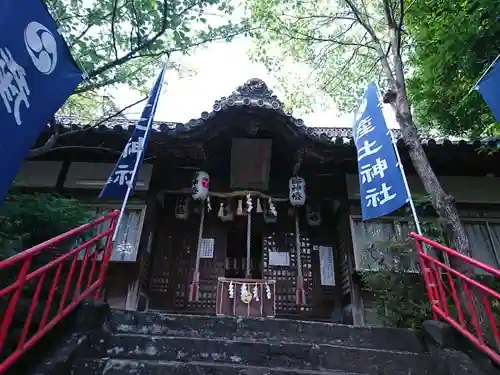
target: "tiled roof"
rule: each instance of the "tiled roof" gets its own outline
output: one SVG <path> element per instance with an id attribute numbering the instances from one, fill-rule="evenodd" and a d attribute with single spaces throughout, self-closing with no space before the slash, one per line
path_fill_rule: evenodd
<path id="1" fill-rule="evenodd" d="M 262 80 L 254 78 L 241 85 L 229 97 L 223 97 L 215 102 L 211 111 L 202 112 L 199 118 L 190 120 L 186 123 L 164 122 L 153 122 L 153 132 L 165 133 L 172 136 L 185 135 L 193 130 L 199 129 L 204 126 L 206 121 L 214 117 L 218 113 L 234 107 L 251 107 L 271 110 L 284 117 L 289 124 L 293 125 L 297 132 L 322 143 L 340 145 L 353 145 L 352 128 L 316 127 L 306 126 L 303 120 L 295 118 L 289 113 L 285 112 L 283 103 L 273 93 Z M 429 146 L 436 145 L 467 144 L 480 146 L 485 145 L 495 146 L 500 145 L 500 138 L 485 138 L 474 140 L 445 138 L 441 137 L 421 136 L 421 142 Z M 115 118 L 100 124 L 97 131 L 114 132 L 132 131 L 137 121 L 120 118 Z M 56 120 L 67 129 L 80 129 L 85 126 L 75 118 L 60 116 Z M 402 137 L 400 129 L 393 129 L 393 134 L 398 139 Z"/>

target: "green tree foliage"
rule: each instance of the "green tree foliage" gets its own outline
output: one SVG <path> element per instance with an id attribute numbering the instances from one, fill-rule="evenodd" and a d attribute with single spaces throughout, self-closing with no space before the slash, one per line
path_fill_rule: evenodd
<path id="1" fill-rule="evenodd" d="M 209 22 L 210 14 L 217 12 L 228 15 L 234 10 L 231 4 L 225 0 L 107 0 L 47 0 L 47 4 L 59 23 L 74 57 L 88 75 L 88 79 L 77 88 L 76 93 L 97 89 L 118 83 L 124 83 L 134 87 L 142 87 L 154 74 L 160 65 L 162 57 L 169 56 L 176 52 L 187 53 L 195 47 L 203 45 L 215 40 L 229 40 L 242 30 L 231 22 Z"/>
<path id="2" fill-rule="evenodd" d="M 85 223 L 89 222 L 94 216 L 90 208 L 75 200 L 49 194 L 27 194 L 11 193 L 0 208 L 0 261 L 24 250 L 56 236 Z M 37 277 L 26 283 L 16 308 L 14 318 L 7 337 L 6 345 L 0 355 L 0 361 L 15 349 L 24 325 L 36 287 L 41 277 Z M 30 327 L 29 335 L 36 331 L 41 320 L 52 283 L 57 270 L 53 267 L 45 276 L 39 298 Z M 53 259 L 56 253 L 63 253 L 74 247 L 75 241 L 74 237 L 70 243 L 62 243 L 57 248 L 47 249 L 32 258 L 29 271 L 32 272 Z M 72 259 L 68 259 L 64 264 L 50 309 L 48 318 L 51 319 L 57 311 L 61 300 L 68 270 Z M 0 271 L 0 290 L 14 282 L 22 263 Z M 6 307 L 10 299 L 10 294 L 0 298 L 0 317 L 4 317 Z M 93 234 L 89 232 L 83 239 Z M 72 291 L 68 298 L 74 297 Z M 74 282 L 71 291 L 75 290 Z"/>
<path id="3" fill-rule="evenodd" d="M 89 208 L 83 205 L 79 201 L 50 194 L 30 194 L 10 193 L 0 208 L 0 260 L 12 255 L 18 252 L 47 240 L 89 221 L 93 216 Z"/>
<path id="4" fill-rule="evenodd" d="M 259 28 L 253 32 L 256 42 L 251 54 L 253 59 L 264 63 L 268 69 L 276 75 L 286 95 L 289 106 L 298 107 L 306 111 L 315 109 L 315 100 L 310 97 L 323 93 L 343 111 L 351 111 L 355 109 L 368 81 L 381 77 L 381 67 L 378 62 L 375 44 L 365 28 L 359 22 L 347 2 L 340 0 L 321 2 L 310 0 L 293 0 L 289 1 L 275 0 L 248 0 L 251 23 Z M 303 77 L 301 85 L 295 85 L 296 80 L 289 80 L 290 72 L 285 68 L 292 63 L 297 68 L 312 71 L 310 75 Z M 373 23 L 374 31 L 381 32 L 386 25 L 380 21 L 381 13 L 378 21 Z M 370 5 L 370 9 L 378 11 L 377 3 L 372 1 L 376 6 Z M 368 17 L 367 8 L 360 9 Z"/>
<path id="5" fill-rule="evenodd" d="M 250 23 L 263 29 L 254 33 L 257 45 L 254 57 L 264 62 L 271 70 L 279 73 L 287 58 L 301 62 L 312 69 L 311 81 L 315 82 L 336 101 L 340 108 L 349 109 L 354 108 L 368 82 L 374 80 L 379 82 L 379 86 L 385 89 L 384 102 L 390 104 L 394 111 L 395 117 L 403 132 L 403 137 L 414 167 L 427 192 L 432 198 L 432 205 L 442 220 L 441 224 L 446 231 L 452 247 L 465 254 L 470 255 L 469 242 L 451 197 L 446 194 L 431 167 L 418 137 L 418 130 L 414 121 L 407 92 L 405 76 L 410 73 L 406 70 L 406 58 L 411 42 L 404 29 L 404 18 L 407 11 L 415 2 L 406 4 L 404 0 L 336 0 L 324 2 L 309 0 L 248 0 Z M 298 103 L 304 102 L 298 94 Z"/>
<path id="6" fill-rule="evenodd" d="M 186 54 L 196 48 L 218 40 L 230 41 L 234 37 L 244 32 L 245 28 L 241 24 L 232 22 L 230 18 L 234 8 L 229 0 L 46 0 L 47 5 L 56 19 L 75 59 L 87 76 L 62 109 L 62 114 L 76 116 L 82 120 L 95 120 L 87 123 L 92 126 L 97 126 L 105 120 L 121 114 L 124 109 L 115 108 L 112 99 L 103 95 L 103 90 L 121 84 L 143 91 L 147 82 L 158 72 L 162 58 L 169 57 L 169 69 L 179 68 L 175 61 L 175 56 Z M 50 123 L 53 135 L 43 147 L 31 151 L 30 157 L 38 156 L 50 150 L 57 144 L 60 132 L 56 124 Z"/>
<path id="7" fill-rule="evenodd" d="M 414 239 L 409 237 L 400 240 L 394 239 L 383 241 L 378 241 L 368 248 L 364 249 L 363 256 L 368 260 L 367 264 L 375 265 L 376 269 L 362 273 L 363 288 L 373 299 L 379 320 L 386 326 L 417 329 L 421 327 L 424 321 L 432 318 L 431 310 L 424 281 L 420 273 L 415 273 L 419 268 L 419 261 Z M 443 233 L 431 204 L 431 198 L 427 196 L 414 196 L 415 207 L 421 220 L 420 225 L 424 236 L 439 242 L 443 242 Z M 407 207 L 402 217 L 410 223 L 411 229 L 416 230 L 411 211 Z M 389 258 L 394 262 L 388 262 Z"/>
<path id="8" fill-rule="evenodd" d="M 500 2 L 485 0 L 431 0 L 414 2 L 408 11 L 405 20 L 406 30 L 411 38 L 410 62 L 412 69 L 412 74 L 408 84 L 414 111 L 422 128 L 440 129 L 444 134 L 477 136 L 499 134 L 500 127 L 492 117 L 491 113 L 478 92 L 469 92 L 483 73 L 500 52 Z"/>

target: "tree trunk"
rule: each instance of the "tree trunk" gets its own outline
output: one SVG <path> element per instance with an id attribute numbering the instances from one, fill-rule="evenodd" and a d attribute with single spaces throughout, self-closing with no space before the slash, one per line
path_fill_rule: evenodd
<path id="1" fill-rule="evenodd" d="M 470 256 L 470 244 L 460 219 L 458 211 L 453 202 L 453 197 L 447 194 L 443 189 L 432 168 L 420 142 L 417 131 L 410 112 L 408 100 L 405 95 L 398 92 L 397 98 L 393 105 L 396 115 L 396 119 L 402 130 L 403 134 L 403 138 L 408 150 L 413 165 L 426 191 L 431 197 L 433 206 L 440 218 L 440 222 L 449 241 L 452 248 L 465 255 Z M 465 272 L 470 275 L 471 269 L 463 264 L 453 266 L 459 267 L 461 272 Z"/>

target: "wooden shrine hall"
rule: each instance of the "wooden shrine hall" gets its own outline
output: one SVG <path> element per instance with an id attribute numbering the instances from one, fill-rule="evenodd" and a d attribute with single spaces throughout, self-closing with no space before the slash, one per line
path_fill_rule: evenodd
<path id="1" fill-rule="evenodd" d="M 378 324 L 372 295 L 363 289 L 363 272 L 377 271 L 377 263 L 366 255 L 378 240 L 407 237 L 411 227 L 403 211 L 369 222 L 361 221 L 356 155 L 350 128 L 307 128 L 302 121 L 285 112 L 282 104 L 260 79 L 253 79 L 214 103 L 212 110 L 185 124 L 155 122 L 135 191 L 124 213 L 124 224 L 119 229 L 104 292 L 106 300 L 114 307 L 130 309 L 150 309 L 210 314 L 295 317 L 359 324 Z M 127 141 L 136 122 L 118 117 L 88 130 L 73 118 L 57 118 L 62 133 L 82 129 L 64 137 L 61 146 L 38 158 L 27 161 L 16 179 L 16 185 L 28 192 L 54 192 L 79 199 L 95 210 L 96 214 L 120 207 L 121 201 L 104 201 L 97 198 Z M 488 233 L 495 228 L 495 220 L 500 220 L 500 177 L 500 154 L 477 153 L 482 141 L 438 142 L 431 138 L 422 141 L 429 160 L 447 192 L 455 198 L 467 229 L 476 243 L 473 249 L 490 249 Z M 408 154 L 399 140 L 400 151 L 412 193 L 425 193 L 410 164 Z M 485 253 L 476 257 L 497 267 L 500 263 L 500 254 Z M 40 146 L 52 135 L 48 132 L 39 141 Z M 407 262 L 409 272 L 415 272 L 415 263 Z"/>
<path id="2" fill-rule="evenodd" d="M 177 157 L 166 166 L 164 186 L 156 194 L 167 214 L 163 215 L 162 232 L 157 240 L 162 242 L 162 250 L 153 255 L 151 273 L 151 298 L 153 308 L 174 309 L 211 312 L 224 315 L 274 316 L 279 315 L 312 315 L 328 318 L 336 300 L 340 307 L 341 296 L 336 286 L 333 255 L 334 241 L 330 226 L 338 205 L 331 193 L 322 188 L 322 177 L 316 176 L 311 184 L 302 174 L 314 165 L 314 173 L 320 173 L 318 165 L 329 157 L 322 152 L 329 147 L 309 136 L 303 124 L 283 112 L 283 105 L 259 79 L 249 81 L 230 96 L 215 103 L 213 113 L 202 115 L 202 120 L 189 124 L 185 134 L 171 141 Z M 164 278 L 155 276 L 165 267 L 169 267 Z"/>

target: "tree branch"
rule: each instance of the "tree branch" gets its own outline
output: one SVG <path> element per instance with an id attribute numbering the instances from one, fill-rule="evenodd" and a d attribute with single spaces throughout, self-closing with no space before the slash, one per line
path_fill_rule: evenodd
<path id="1" fill-rule="evenodd" d="M 166 31 L 168 26 L 167 20 L 168 10 L 167 4 L 168 2 L 167 0 L 163 0 L 162 23 L 159 31 L 155 33 L 152 37 L 148 39 L 141 44 L 138 44 L 135 48 L 131 48 L 131 50 L 123 56 L 105 64 L 100 67 L 95 69 L 88 73 L 88 79 L 91 79 L 103 73 L 104 72 L 124 63 L 129 60 L 133 57 L 140 51 L 148 47 L 161 37 Z"/>
<path id="2" fill-rule="evenodd" d="M 67 132 L 61 134 L 61 127 L 60 123 L 55 120 L 57 119 L 52 119 L 49 123 L 53 133 L 46 142 L 43 146 L 31 150 L 27 158 L 32 158 L 40 156 L 48 152 L 54 148 L 58 141 L 62 138 L 79 133 L 85 132 L 89 130 L 93 129 L 115 117 L 118 116 L 130 108 L 146 100 L 147 96 L 123 108 L 116 112 L 111 115 L 104 117 L 91 126 Z M 80 147 L 79 145 L 74 147 Z"/>
<path id="3" fill-rule="evenodd" d="M 52 128 L 53 133 L 42 147 L 34 149 L 31 150 L 28 155 L 28 158 L 36 157 L 41 155 L 45 153 L 53 147 L 57 143 L 60 133 L 61 127 L 59 123 L 54 119 L 56 118 L 52 118 L 49 122 L 51 130 Z"/>
<path id="4" fill-rule="evenodd" d="M 118 0 L 114 0 L 113 3 L 113 7 L 111 23 L 111 30 L 112 42 L 115 55 L 115 59 L 118 59 L 118 51 L 116 43 L 115 23 L 116 22 L 117 10 Z"/>
<path id="5" fill-rule="evenodd" d="M 386 75 L 391 85 L 396 86 L 396 80 L 394 76 L 388 60 L 386 56 L 382 47 L 382 43 L 369 23 L 364 20 L 359 10 L 352 0 L 345 0 L 345 1 L 352 11 L 354 15 L 358 21 L 365 29 L 368 33 L 374 42 L 377 53 L 379 55 L 380 61 L 384 69 Z"/>

